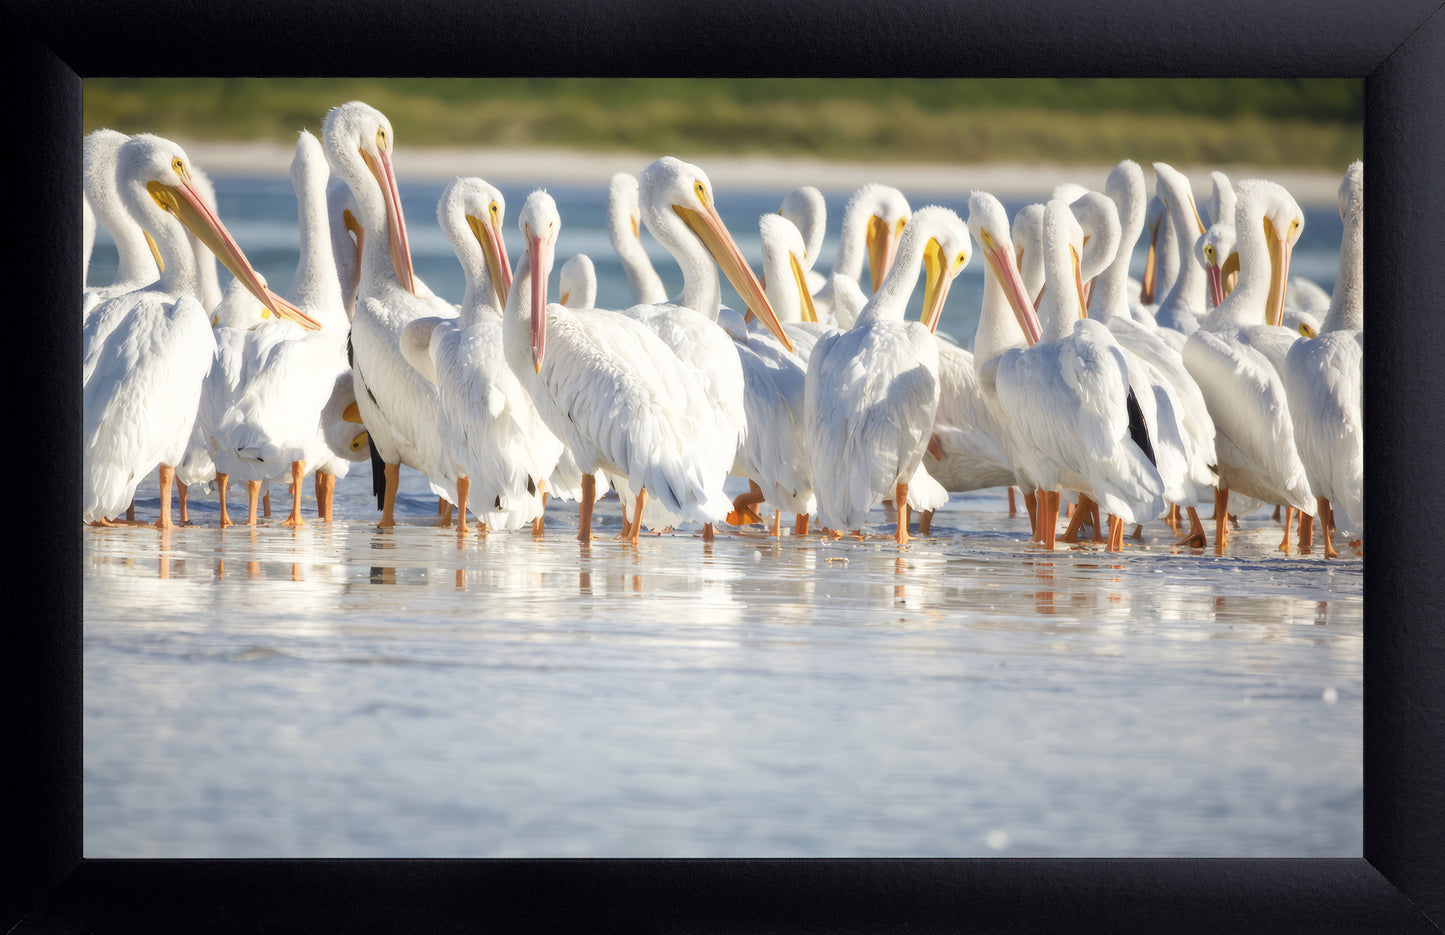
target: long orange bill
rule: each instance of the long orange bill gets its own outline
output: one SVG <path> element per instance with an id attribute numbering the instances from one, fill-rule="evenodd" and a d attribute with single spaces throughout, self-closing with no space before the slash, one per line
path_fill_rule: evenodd
<path id="1" fill-rule="evenodd" d="M 492 224 L 469 214 L 465 216 L 468 225 L 482 248 L 489 272 L 489 276 L 499 307 L 505 307 L 512 283 L 512 274 L 507 257 L 500 221 Z"/>
<path id="2" fill-rule="evenodd" d="M 277 315 L 293 321 L 308 330 L 320 330 L 319 323 L 269 290 L 260 274 L 250 263 L 232 236 L 189 181 L 182 179 L 176 184 L 168 184 L 157 181 L 146 183 L 153 198 L 185 225 L 260 302 Z"/>
<path id="3" fill-rule="evenodd" d="M 554 258 L 554 245 L 529 231 L 528 250 L 531 269 L 531 343 L 535 369 L 539 374 L 544 357 L 546 330 L 547 280 Z"/>
<path id="4" fill-rule="evenodd" d="M 993 248 L 983 247 L 985 258 L 1002 288 L 1029 345 L 1037 343 L 1041 336 L 1041 327 L 1035 311 L 1035 306 L 1029 299 L 1018 268 L 1015 254 L 999 245 Z"/>
<path id="5" fill-rule="evenodd" d="M 360 150 L 363 159 L 381 188 L 385 205 L 390 239 L 390 250 L 394 269 L 402 287 L 415 294 L 414 273 L 401 203 L 391 159 L 388 152 L 380 152 L 375 160 L 366 150 Z"/>
<path id="6" fill-rule="evenodd" d="M 757 277 L 742 256 L 739 249 L 712 205 L 707 203 L 701 210 L 674 204 L 674 210 L 702 241 L 745 304 L 768 328 L 784 347 L 791 353 L 794 349 L 793 343 L 784 331 Z"/>

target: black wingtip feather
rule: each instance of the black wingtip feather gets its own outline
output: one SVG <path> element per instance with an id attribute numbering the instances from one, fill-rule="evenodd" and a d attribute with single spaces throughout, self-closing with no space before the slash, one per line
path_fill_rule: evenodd
<path id="1" fill-rule="evenodd" d="M 1157 468 L 1156 457 L 1148 433 L 1147 423 L 1133 391 L 1131 387 L 1126 394 L 1126 406 L 1129 419 L 1129 430 L 1131 439 L 1141 450 L 1150 463 Z"/>
<path id="2" fill-rule="evenodd" d="M 385 464 L 373 440 L 368 435 L 368 443 L 370 451 L 373 479 L 373 491 L 377 498 L 377 506 L 378 510 L 384 510 L 385 482 Z"/>

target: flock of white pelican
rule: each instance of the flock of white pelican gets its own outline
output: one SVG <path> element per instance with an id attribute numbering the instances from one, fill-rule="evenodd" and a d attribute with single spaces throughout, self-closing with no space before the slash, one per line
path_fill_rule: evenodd
<path id="1" fill-rule="evenodd" d="M 1157 162 L 1152 201 L 1140 165 L 1122 160 L 1099 192 L 1068 184 L 1010 220 L 997 197 L 974 191 L 964 219 L 945 207 L 912 208 L 898 189 L 869 183 L 848 200 L 832 273 L 813 270 L 825 235 L 824 199 L 815 188 L 798 188 L 760 222 L 763 278 L 756 276 L 718 214 L 713 186 L 702 169 L 669 156 L 611 181 L 607 226 L 638 303 L 624 310 L 598 310 L 592 261 L 577 255 L 561 268 L 555 302 L 548 295 L 562 220 L 551 196 L 535 190 L 520 208 L 521 255 L 509 260 L 503 195 L 480 178 L 457 178 L 442 194 L 437 215 L 466 276 L 460 306 L 434 294 L 414 272 L 393 162 L 394 132 L 382 112 L 353 101 L 328 112 L 320 139 L 302 130 L 291 169 L 299 211 L 300 261 L 287 296 L 273 294 L 219 219 L 209 181 L 176 144 L 155 136 L 96 131 L 84 140 L 86 263 L 97 222 L 114 237 L 120 264 L 113 283 L 84 291 L 84 521 L 98 525 L 132 522 L 136 486 L 158 469 L 161 527 L 171 527 L 171 485 L 179 481 L 181 522 L 187 521 L 187 486 L 215 482 L 226 527 L 228 483 L 246 481 L 251 524 L 266 485 L 289 483 L 294 504 L 284 523 L 300 526 L 303 477 L 314 473 L 318 516 L 330 521 L 335 484 L 352 462 L 373 458 L 382 527 L 392 526 L 401 464 L 422 473 L 438 497 L 439 522 L 466 534 L 469 510 L 482 531 L 541 526 L 548 496 L 579 502 L 579 540 L 590 540 L 594 500 L 610 485 L 623 502 L 623 538 L 635 543 L 641 529 L 695 522 L 710 541 L 718 525 L 762 524 L 761 503 L 773 507 L 771 534 L 780 535 L 783 512 L 797 515 L 794 534 L 857 535 L 880 501 L 896 512 L 896 542 L 907 543 L 915 509 L 921 535 L 951 492 L 1020 486 L 1039 548 L 1090 537 L 1111 552 L 1124 548 L 1124 526 L 1165 518 L 1185 548 L 1208 545 L 1198 507 L 1212 499 L 1215 553 L 1224 554 L 1234 511 L 1281 505 L 1287 555 L 1299 512 L 1298 549 L 1311 549 L 1317 515 L 1329 558 L 1337 531 L 1362 537 L 1363 167 L 1351 164 L 1338 193 L 1344 232 L 1333 294 L 1288 274 L 1304 213 L 1279 184 L 1215 174 L 1202 216 L 1185 175 Z M 980 251 L 986 284 L 971 352 L 935 332 L 951 282 Z M 680 265 L 683 290 L 670 299 L 638 238 L 643 225 Z M 1147 224 L 1150 249 L 1142 283 L 1128 279 L 1129 259 Z M 745 301 L 744 312 L 723 307 L 719 270 Z M 921 321 L 905 319 L 920 274 L 925 282 Z M 1057 533 L 1062 492 L 1077 496 L 1066 531 Z M 750 482 L 736 499 L 723 493 L 729 474 Z M 217 285 L 215 259 L 235 274 L 224 295 Z"/>

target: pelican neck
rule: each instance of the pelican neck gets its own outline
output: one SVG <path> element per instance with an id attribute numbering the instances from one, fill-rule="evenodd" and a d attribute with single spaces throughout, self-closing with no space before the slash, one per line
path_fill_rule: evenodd
<path id="1" fill-rule="evenodd" d="M 1332 293 L 1329 309 L 1320 331 L 1363 330 L 1363 210 L 1347 210 L 1342 235 L 1337 279 Z"/>

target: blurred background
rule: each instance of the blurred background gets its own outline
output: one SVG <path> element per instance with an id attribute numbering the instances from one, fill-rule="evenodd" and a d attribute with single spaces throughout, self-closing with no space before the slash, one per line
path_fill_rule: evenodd
<path id="1" fill-rule="evenodd" d="M 479 175 L 500 188 L 508 203 L 507 235 L 527 193 L 542 185 L 556 198 L 564 223 L 558 258 L 586 252 L 597 267 L 599 308 L 625 308 L 634 299 L 605 227 L 607 182 L 614 171 L 636 172 L 662 154 L 700 164 L 713 182 L 719 211 L 755 271 L 761 273 L 758 215 L 775 212 L 788 190 L 815 185 L 827 202 L 827 235 L 814 268 L 825 273 L 833 267 L 843 206 L 860 183 L 873 180 L 901 188 L 913 207 L 939 203 L 965 216 L 970 189 L 993 191 L 1012 214 L 1025 204 L 1046 199 L 1057 182 L 1073 181 L 1101 191 L 1109 168 L 1125 157 L 1140 162 L 1152 191 L 1154 160 L 1167 162 L 1189 175 L 1202 211 L 1210 193 L 1209 169 L 1224 169 L 1233 180 L 1260 175 L 1286 185 L 1305 209 L 1306 229 L 1292 260 L 1292 272 L 1333 288 L 1341 228 L 1335 196 L 1344 168 L 1363 153 L 1363 81 L 1344 79 L 88 79 L 84 85 L 84 129 L 108 127 L 128 133 L 151 132 L 175 139 L 215 182 L 221 217 L 274 289 L 287 289 L 298 258 L 296 206 L 288 170 L 298 130 L 320 131 L 325 112 L 346 100 L 362 99 L 387 114 L 396 133 L 396 166 L 416 271 L 436 293 L 458 302 L 465 287 L 460 267 L 435 218 L 443 186 L 456 176 Z M 983 291 L 983 263 L 970 263 L 951 295 L 937 328 L 963 345 L 970 346 Z M 87 282 L 104 285 L 115 275 L 115 250 L 103 230 L 97 239 Z M 682 286 L 680 272 L 665 250 L 644 231 L 642 241 L 671 295 Z M 1134 244 L 1133 276 L 1141 276 L 1147 251 L 1147 236 Z M 734 289 L 723 282 L 724 303 L 742 308 Z M 915 290 L 909 314 L 921 309 L 923 290 Z"/>
<path id="2" fill-rule="evenodd" d="M 208 140 L 292 140 L 296 128 L 317 126 L 326 109 L 348 99 L 365 100 L 388 114 L 400 140 L 411 146 L 538 147 L 646 152 L 685 151 L 904 162 L 1116 162 L 1124 153 L 1137 161 L 1342 168 L 1362 153 L 1363 82 L 1355 79 L 89 79 L 84 84 L 85 126 Z"/>

